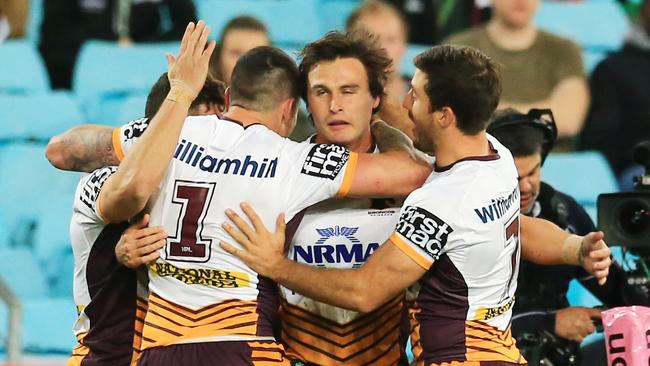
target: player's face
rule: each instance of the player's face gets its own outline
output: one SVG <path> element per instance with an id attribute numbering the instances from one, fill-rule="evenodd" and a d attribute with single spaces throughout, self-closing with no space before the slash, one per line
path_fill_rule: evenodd
<path id="1" fill-rule="evenodd" d="M 433 126 L 433 114 L 430 107 L 430 102 L 425 90 L 427 81 L 426 74 L 418 69 L 414 75 L 411 82 L 411 88 L 404 100 L 403 106 L 407 109 L 410 117 L 414 122 L 415 126 L 416 141 L 415 142 L 416 147 L 423 151 L 430 152 L 434 152 L 435 145 L 432 136 L 434 135 Z"/>
<path id="2" fill-rule="evenodd" d="M 530 212 L 539 193 L 541 181 L 541 154 L 534 154 L 527 156 L 515 157 L 515 164 L 518 172 L 519 186 L 521 198 L 520 203 L 521 212 L 525 214 Z"/>
<path id="3" fill-rule="evenodd" d="M 389 57 L 393 63 L 391 67 L 394 70 L 398 69 L 402 58 L 406 50 L 406 32 L 401 21 L 396 15 L 389 12 L 383 12 L 375 15 L 362 17 L 359 21 L 358 27 L 366 30 L 377 37 L 381 47 L 385 49 Z"/>
<path id="4" fill-rule="evenodd" d="M 530 24 L 539 4 L 539 0 L 493 0 L 493 7 L 494 15 L 502 22 L 509 27 L 518 29 L 526 26 Z"/>
<path id="5" fill-rule="evenodd" d="M 220 58 L 220 66 L 223 76 L 225 84 L 230 84 L 232 72 L 236 63 L 240 56 L 252 49 L 259 46 L 265 46 L 271 44 L 265 33 L 253 30 L 235 29 L 228 32 L 223 41 Z"/>
<path id="6" fill-rule="evenodd" d="M 366 70 L 362 63 L 356 58 L 339 58 L 333 61 L 323 61 L 316 64 L 308 74 L 307 91 L 308 109 L 312 116 L 317 134 L 317 140 L 341 145 L 353 150 L 365 139 L 370 138 L 370 123 L 373 109 L 379 105 L 380 98 L 371 96 Z"/>

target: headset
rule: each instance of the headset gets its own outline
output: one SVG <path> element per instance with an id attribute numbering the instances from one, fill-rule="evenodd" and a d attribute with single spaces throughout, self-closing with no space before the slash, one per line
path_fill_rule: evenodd
<path id="1" fill-rule="evenodd" d="M 523 124 L 536 128 L 542 132 L 544 137 L 541 152 L 541 162 L 543 164 L 547 156 L 552 149 L 557 139 L 558 133 L 557 128 L 553 114 L 550 109 L 530 109 L 527 114 L 519 113 L 515 113 L 495 119 L 487 128 L 487 132 L 491 133 L 496 130 L 515 125 L 521 126 Z"/>

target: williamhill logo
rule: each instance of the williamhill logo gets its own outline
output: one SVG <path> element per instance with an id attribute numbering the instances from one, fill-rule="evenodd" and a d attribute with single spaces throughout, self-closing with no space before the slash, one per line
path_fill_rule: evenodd
<path id="1" fill-rule="evenodd" d="M 271 178 L 275 176 L 278 162 L 278 158 L 271 159 L 265 158 L 262 161 L 254 160 L 251 155 L 247 155 L 244 160 L 238 159 L 221 159 L 205 154 L 204 156 L 205 148 L 183 139 L 177 146 L 174 156 L 174 158 L 193 167 L 197 167 L 201 170 L 206 172 L 248 176 L 252 178 Z"/>
<path id="2" fill-rule="evenodd" d="M 315 229 L 320 237 L 313 245 L 293 245 L 293 259 L 299 262 L 323 266 L 327 264 L 342 263 L 352 264 L 355 268 L 365 263 L 370 255 L 379 247 L 379 243 L 369 243 L 365 245 L 358 239 L 354 236 L 359 228 L 357 227 L 342 227 L 337 226 L 321 229 Z"/>

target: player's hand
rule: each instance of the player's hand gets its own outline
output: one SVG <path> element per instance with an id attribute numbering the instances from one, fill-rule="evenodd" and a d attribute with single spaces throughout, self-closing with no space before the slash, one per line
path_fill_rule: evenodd
<path id="1" fill-rule="evenodd" d="M 595 277 L 600 285 L 605 284 L 609 272 L 609 268 L 612 263 L 610 257 L 611 251 L 603 240 L 604 236 L 603 232 L 599 231 L 597 232 L 592 232 L 584 236 L 581 243 L 581 257 L 583 261 L 582 266 L 587 272 Z"/>
<path id="2" fill-rule="evenodd" d="M 196 25 L 192 22 L 189 23 L 182 38 L 178 55 L 175 57 L 169 53 L 166 56 L 168 63 L 168 77 L 173 88 L 177 84 L 185 85 L 192 91 L 194 96 L 198 95 L 202 88 L 207 77 L 210 57 L 215 48 L 215 40 L 208 43 L 208 36 L 211 30 L 209 26 L 206 26 L 205 22 L 201 20 Z"/>
<path id="3" fill-rule="evenodd" d="M 280 214 L 276 220 L 276 232 L 270 232 L 250 205 L 244 202 L 240 206 L 253 225 L 252 227 L 231 209 L 226 210 L 227 217 L 235 224 L 237 228 L 226 222 L 221 226 L 241 245 L 242 249 L 239 249 L 228 243 L 221 241 L 221 246 L 225 251 L 242 259 L 245 263 L 259 274 L 273 279 L 278 270 L 281 270 L 283 262 L 286 258 L 284 247 L 285 239 L 285 227 L 284 214 Z"/>
<path id="4" fill-rule="evenodd" d="M 403 132 L 412 140 L 415 138 L 415 125 L 413 121 L 410 117 L 407 109 L 403 107 L 401 102 L 397 98 L 390 96 L 385 96 L 382 100 L 380 110 L 373 116 L 373 120 L 383 120 L 391 126 L 398 129 Z"/>
<path id="5" fill-rule="evenodd" d="M 150 214 L 145 214 L 142 219 L 128 228 L 122 235 L 115 248 L 115 254 L 119 263 L 129 268 L 136 268 L 144 264 L 148 264 L 154 262 L 160 255 L 159 250 L 166 245 L 167 234 L 162 227 L 147 227 L 149 223 Z"/>
<path id="6" fill-rule="evenodd" d="M 594 332 L 596 328 L 593 321 L 600 319 L 601 310 L 592 308 L 582 307 L 571 307 L 559 310 L 556 313 L 555 334 L 563 338 L 577 342 L 581 342 L 588 335 Z"/>

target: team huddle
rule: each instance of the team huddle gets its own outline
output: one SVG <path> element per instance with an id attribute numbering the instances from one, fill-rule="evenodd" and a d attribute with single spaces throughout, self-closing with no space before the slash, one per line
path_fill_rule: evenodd
<path id="1" fill-rule="evenodd" d="M 366 34 L 332 32 L 304 47 L 299 66 L 279 48 L 256 47 L 237 60 L 227 91 L 217 99 L 209 97 L 208 61 L 216 44 L 208 41 L 209 27 L 200 22 L 188 25 L 177 56 L 168 56 L 168 73 L 159 79 L 164 91 L 160 100 L 148 100 L 156 107 L 150 117 L 132 121 L 119 128 L 95 127 L 82 131 L 90 137 L 59 153 L 84 152 L 86 174 L 76 189 L 71 231 L 75 260 L 74 294 L 79 316 L 74 328 L 78 343 L 67 365 L 405 365 L 408 338 L 417 365 L 526 365 L 510 332 L 520 256 L 539 264 L 578 264 L 604 284 L 611 261 L 601 233 L 570 235 L 549 222 L 520 215 L 518 176 L 511 153 L 485 130 L 499 100 L 501 87 L 498 69 L 490 58 L 471 47 L 433 46 L 415 58 L 416 72 L 402 106 L 384 100 L 383 89 L 390 60 Z M 295 127 L 301 96 L 310 114 L 317 133 L 302 143 L 287 139 Z"/>

